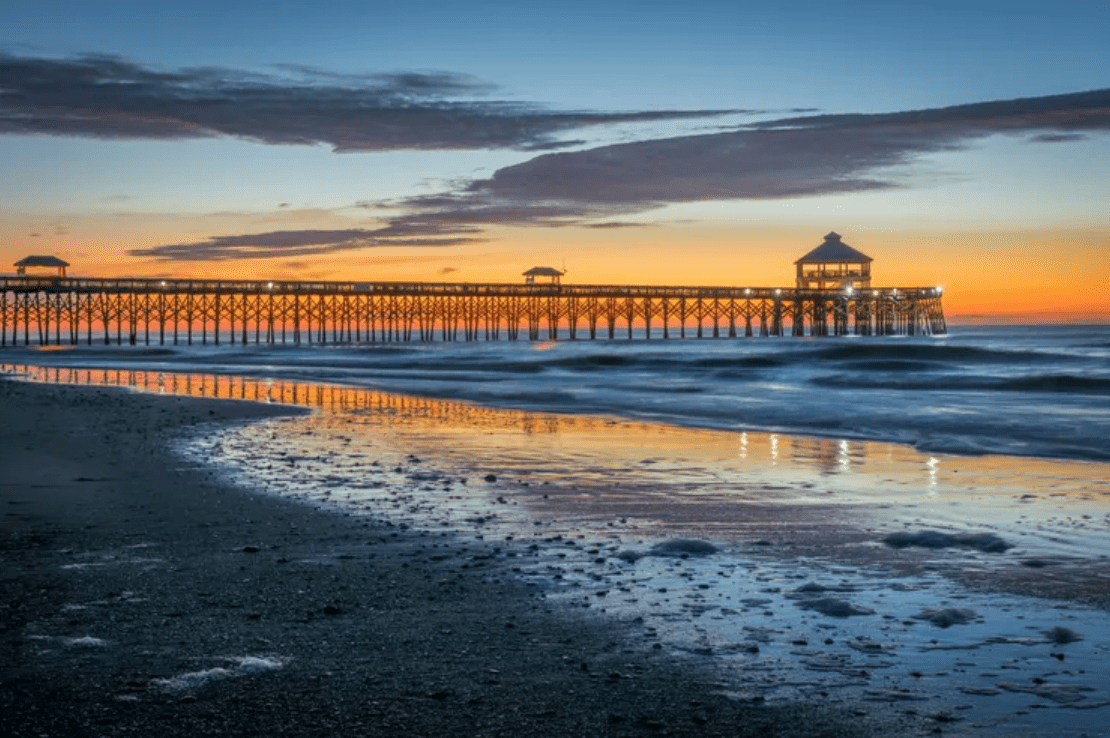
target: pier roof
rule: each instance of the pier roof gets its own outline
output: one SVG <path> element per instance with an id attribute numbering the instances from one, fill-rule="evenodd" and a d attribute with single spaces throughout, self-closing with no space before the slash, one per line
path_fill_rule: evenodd
<path id="1" fill-rule="evenodd" d="M 17 274 L 21 277 L 27 277 L 26 269 L 30 268 L 45 268 L 56 269 L 59 277 L 65 277 L 68 263 L 52 255 L 30 255 L 13 264 L 17 269 Z"/>
<path id="2" fill-rule="evenodd" d="M 825 236 L 825 241 L 795 262 L 795 264 L 806 263 L 870 263 L 873 259 L 843 242 L 840 235 L 835 232 L 831 232 Z"/>
<path id="3" fill-rule="evenodd" d="M 533 267 L 521 275 L 524 276 L 561 276 L 565 273 L 550 267 Z"/>
<path id="4" fill-rule="evenodd" d="M 13 264 L 13 266 L 24 268 L 31 267 L 38 267 L 61 268 L 70 266 L 68 263 L 52 255 L 30 255 Z"/>

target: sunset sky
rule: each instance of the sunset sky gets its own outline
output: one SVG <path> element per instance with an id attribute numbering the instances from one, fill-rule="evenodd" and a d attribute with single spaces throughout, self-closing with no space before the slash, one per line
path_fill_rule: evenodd
<path id="1" fill-rule="evenodd" d="M 0 258 L 5 266 L 28 254 L 54 254 L 71 262 L 73 275 L 517 282 L 532 265 L 566 266 L 565 282 L 759 286 L 791 286 L 794 261 L 834 230 L 872 258 L 876 285 L 942 286 L 951 319 L 1110 320 L 1110 2 L 810 2 L 547 2 L 194 2 L 5 0 L 0 7 Z"/>

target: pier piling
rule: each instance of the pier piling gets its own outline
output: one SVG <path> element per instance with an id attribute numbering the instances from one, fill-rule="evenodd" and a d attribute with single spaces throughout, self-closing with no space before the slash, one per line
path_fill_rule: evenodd
<path id="1" fill-rule="evenodd" d="M 947 332 L 940 288 L 820 289 L 537 284 L 374 282 L 286 282 L 2 277 L 0 278 L 0 345 L 129 344 L 277 344 L 337 344 L 423 341 L 560 340 L 635 338 L 729 338 L 761 336 L 933 335 Z"/>

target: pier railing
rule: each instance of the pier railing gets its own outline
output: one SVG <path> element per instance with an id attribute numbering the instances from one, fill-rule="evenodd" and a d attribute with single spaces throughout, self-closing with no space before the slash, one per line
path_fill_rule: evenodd
<path id="1" fill-rule="evenodd" d="M 946 333 L 940 288 L 879 288 L 827 290 L 802 290 L 791 288 L 397 282 L 336 282 L 57 278 L 0 278 L 0 345 L 222 343 L 360 343 L 412 341 L 532 340 L 756 336 L 923 335 Z"/>

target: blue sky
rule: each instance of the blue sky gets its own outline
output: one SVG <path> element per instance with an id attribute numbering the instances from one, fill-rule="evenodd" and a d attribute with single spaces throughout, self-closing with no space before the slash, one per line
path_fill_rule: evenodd
<path id="1" fill-rule="evenodd" d="M 0 9 L 0 41 L 8 51 L 51 56 L 85 52 L 118 54 L 140 62 L 171 67 L 207 65 L 262 69 L 271 64 L 303 64 L 340 72 L 443 69 L 478 75 L 526 99 L 560 106 L 623 107 L 650 104 L 679 107 L 716 106 L 731 95 L 745 108 L 751 96 L 771 106 L 811 105 L 866 113 L 1092 89 L 1104 86 L 1110 56 L 1105 43 L 1110 17 L 1106 2 L 842 2 L 555 2 L 532 6 L 511 2 L 193 2 L 183 3 L 41 1 L 7 0 Z"/>
<path id="2" fill-rule="evenodd" d="M 761 259 L 760 243 L 784 243 L 808 233 L 802 252 L 835 227 L 863 247 L 881 237 L 898 254 L 927 236 L 947 243 L 958 234 L 1065 234 L 1041 247 L 1065 254 L 1074 273 L 1106 267 L 1109 225 L 1103 195 L 1110 187 L 1110 2 L 784 2 L 556 2 L 533 6 L 504 2 L 7 2 L 0 4 L 0 139 L 3 258 L 34 250 L 67 253 L 120 273 L 238 270 L 245 274 L 288 272 L 310 255 L 336 273 L 347 260 L 419 264 L 398 276 L 457 273 L 459 278 L 488 279 L 549 256 L 570 257 L 590 281 L 607 281 L 606 264 L 636 256 L 636 238 L 647 253 L 690 252 L 700 241 L 717 254 L 723 239 Z M 721 277 L 688 270 L 674 277 L 705 284 Z"/>

